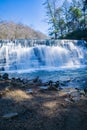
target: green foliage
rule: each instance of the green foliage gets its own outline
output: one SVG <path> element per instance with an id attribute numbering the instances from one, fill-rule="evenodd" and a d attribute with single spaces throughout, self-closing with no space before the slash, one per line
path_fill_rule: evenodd
<path id="1" fill-rule="evenodd" d="M 81 17 L 82 15 L 82 13 L 80 9 L 76 7 L 70 7 L 69 13 L 70 11 L 72 16 L 73 17 L 77 19 Z"/>
<path id="2" fill-rule="evenodd" d="M 87 0 L 81 1 L 83 0 L 78 1 L 76 0 L 72 0 L 72 2 L 70 3 L 66 0 L 64 1 L 63 6 L 62 4 L 60 8 L 58 5 L 59 0 L 58 2 L 58 0 L 46 0 L 45 5 L 47 11 L 48 21 L 51 27 L 49 30 L 50 34 L 54 36 L 54 38 L 57 38 L 61 36 L 64 36 L 69 33 L 74 32 L 77 30 L 86 30 L 87 28 L 87 11 L 86 13 L 87 9 Z"/>
<path id="3" fill-rule="evenodd" d="M 87 41 L 87 30 L 78 30 L 74 31 L 70 33 L 66 34 L 67 35 L 63 37 L 62 35 L 60 38 L 61 39 L 75 39 L 82 40 L 83 39 Z"/>

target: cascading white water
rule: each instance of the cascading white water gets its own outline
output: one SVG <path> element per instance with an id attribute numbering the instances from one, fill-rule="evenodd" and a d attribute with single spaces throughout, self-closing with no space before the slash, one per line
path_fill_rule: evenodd
<path id="1" fill-rule="evenodd" d="M 37 69 L 49 67 L 56 67 L 60 68 L 65 67 L 80 67 L 81 65 L 85 65 L 87 62 L 87 49 L 86 45 L 87 45 L 84 41 L 68 40 L 41 40 L 43 41 L 39 40 L 18 40 L 14 41 L 4 41 L 0 42 L 0 69 L 3 70 L 22 70 L 33 69 Z"/>

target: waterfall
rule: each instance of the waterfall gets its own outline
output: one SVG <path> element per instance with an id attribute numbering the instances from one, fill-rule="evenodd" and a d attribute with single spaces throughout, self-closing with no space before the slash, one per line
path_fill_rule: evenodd
<path id="1" fill-rule="evenodd" d="M 79 67 L 83 65 L 86 65 L 87 61 L 87 44 L 85 41 L 69 40 L 28 40 L 22 40 L 23 39 L 19 40 L 12 41 L 6 40 L 1 40 L 0 43 L 0 70 L 10 71 L 13 70 L 23 70 L 32 69 L 49 68 L 61 68 L 66 67 L 64 68 L 71 67 Z"/>

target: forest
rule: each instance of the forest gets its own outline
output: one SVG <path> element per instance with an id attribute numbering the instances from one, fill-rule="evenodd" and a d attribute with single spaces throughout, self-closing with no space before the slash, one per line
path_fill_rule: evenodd
<path id="1" fill-rule="evenodd" d="M 61 7 L 58 0 L 46 0 L 44 4 L 43 5 L 45 6 L 47 17 L 47 19 L 46 19 L 50 27 L 49 28 L 49 35 L 54 38 L 56 39 L 59 38 L 72 38 L 70 39 L 77 38 L 86 38 L 87 34 L 87 0 L 72 0 L 72 2 L 67 1 L 69 0 L 64 0 L 63 5 L 62 3 Z M 72 37 L 70 36 L 74 35 L 74 37 Z M 78 35 L 76 34 L 79 33 Z"/>
<path id="2" fill-rule="evenodd" d="M 10 40 L 15 39 L 45 39 L 48 37 L 46 35 L 41 32 L 36 30 L 31 27 L 30 27 L 27 25 L 22 24 L 21 22 L 19 23 L 18 23 L 11 21 L 1 20 L 0 23 L 0 39 L 12 39 Z"/>

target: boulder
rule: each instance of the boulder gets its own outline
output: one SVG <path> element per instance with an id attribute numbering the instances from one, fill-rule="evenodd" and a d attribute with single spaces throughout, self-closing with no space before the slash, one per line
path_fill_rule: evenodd
<path id="1" fill-rule="evenodd" d="M 4 80 L 8 80 L 9 78 L 9 77 L 8 73 L 4 73 L 2 77 Z"/>
<path id="2" fill-rule="evenodd" d="M 1 66 L 0 71 L 5 71 L 4 67 L 2 67 Z"/>
<path id="3" fill-rule="evenodd" d="M 48 90 L 57 90 L 57 84 L 55 85 L 51 79 L 48 84 Z"/>
<path id="4" fill-rule="evenodd" d="M 40 88 L 39 86 L 40 90 L 47 90 L 48 88 L 48 86 L 40 86 Z"/>
<path id="5" fill-rule="evenodd" d="M 27 89 L 26 92 L 28 94 L 33 94 L 33 90 L 31 89 Z"/>
<path id="6" fill-rule="evenodd" d="M 12 113 L 10 113 L 3 115 L 3 118 L 8 119 L 14 118 L 14 117 L 18 116 L 18 113 L 14 112 Z"/>
<path id="7" fill-rule="evenodd" d="M 60 82 L 58 81 L 56 82 L 55 82 L 54 86 L 57 88 L 61 87 L 60 86 Z"/>
<path id="8" fill-rule="evenodd" d="M 67 91 L 62 91 L 62 90 L 58 92 L 58 95 L 61 97 L 65 96 L 69 96 L 69 93 L 65 92 Z"/>
<path id="9" fill-rule="evenodd" d="M 59 96 L 70 96 L 72 92 L 73 93 L 77 92 L 78 91 L 74 88 L 65 88 L 59 91 Z"/>
<path id="10" fill-rule="evenodd" d="M 0 73 L 0 75 L 0 80 L 2 77 Z"/>
<path id="11" fill-rule="evenodd" d="M 76 93 L 75 91 L 71 93 L 70 94 L 71 101 L 72 101 L 76 102 L 80 100 L 81 97 L 80 92 L 77 91 Z"/>
<path id="12" fill-rule="evenodd" d="M 84 90 L 80 90 L 80 94 L 81 96 L 85 96 L 85 94 Z"/>
<path id="13" fill-rule="evenodd" d="M 72 103 L 70 99 L 69 98 L 65 98 L 64 100 L 69 103 Z"/>
<path id="14" fill-rule="evenodd" d="M 84 88 L 85 95 L 87 95 L 87 88 Z"/>
<path id="15" fill-rule="evenodd" d="M 38 76 L 32 80 L 34 81 L 32 82 L 37 83 L 39 80 L 39 76 Z"/>

